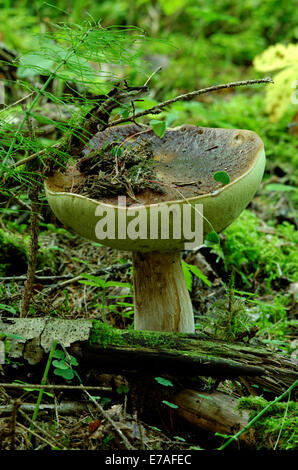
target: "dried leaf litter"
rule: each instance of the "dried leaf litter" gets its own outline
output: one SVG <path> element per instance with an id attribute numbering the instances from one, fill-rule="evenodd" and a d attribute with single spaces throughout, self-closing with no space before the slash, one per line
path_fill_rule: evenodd
<path id="1" fill-rule="evenodd" d="M 123 146 L 118 142 L 109 143 L 100 149 L 95 151 L 79 163 L 79 169 L 86 177 L 84 184 L 78 188 L 74 188 L 75 192 L 92 198 L 111 197 L 119 195 L 127 195 L 134 199 L 138 193 L 148 190 L 162 194 L 165 191 L 156 179 L 154 168 L 154 163 L 152 146 L 149 142 L 144 140 L 136 145 L 127 145 Z"/>

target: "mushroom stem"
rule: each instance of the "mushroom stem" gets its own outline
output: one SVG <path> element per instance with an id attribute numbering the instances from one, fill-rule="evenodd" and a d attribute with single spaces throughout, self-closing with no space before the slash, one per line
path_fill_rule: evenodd
<path id="1" fill-rule="evenodd" d="M 147 253 L 133 252 L 133 259 L 134 286 L 135 304 L 135 330 L 143 330 L 177 332 L 194 333 L 194 320 L 192 304 L 186 284 L 181 262 L 181 253 L 167 253 L 151 252 Z"/>

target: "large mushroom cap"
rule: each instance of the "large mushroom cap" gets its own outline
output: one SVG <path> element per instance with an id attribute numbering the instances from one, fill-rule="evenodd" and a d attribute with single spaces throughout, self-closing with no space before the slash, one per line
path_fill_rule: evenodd
<path id="1" fill-rule="evenodd" d="M 175 238 L 170 235 L 169 239 L 164 239 L 160 236 L 153 239 L 149 235 L 144 239 L 131 239 L 117 232 L 114 238 L 98 239 L 95 228 L 99 218 L 99 208 L 114 211 L 117 222 L 125 212 L 127 223 L 136 217 L 136 213 L 145 216 L 149 231 L 150 221 L 150 211 L 153 207 L 161 208 L 175 204 L 179 206 L 191 205 L 191 217 L 195 217 L 195 205 L 202 204 L 204 220 L 203 229 L 204 236 L 212 230 L 219 232 L 229 225 L 243 210 L 248 205 L 258 188 L 263 175 L 265 164 L 265 155 L 262 141 L 256 133 L 245 130 L 206 128 L 187 125 L 167 130 L 161 139 L 150 130 L 144 132 L 144 128 L 132 124 L 119 127 L 111 128 L 96 134 L 85 149 L 85 155 L 109 142 L 120 140 L 123 146 L 138 146 L 145 141 L 149 142 L 153 151 L 154 167 L 156 178 L 164 189 L 164 193 L 160 194 L 150 190 L 137 194 L 137 202 L 127 197 L 127 206 L 118 206 L 118 197 L 102 197 L 96 200 L 72 192 L 73 184 L 84 180 L 84 176 L 73 168 L 64 174 L 58 173 L 46 180 L 45 187 L 47 199 L 53 211 L 59 220 L 79 234 L 91 240 L 98 241 L 108 246 L 129 251 L 181 251 L 186 241 L 182 234 L 181 238 Z M 219 171 L 227 172 L 231 181 L 224 185 L 214 179 L 214 174 Z M 172 235 L 172 226 L 169 231 Z"/>

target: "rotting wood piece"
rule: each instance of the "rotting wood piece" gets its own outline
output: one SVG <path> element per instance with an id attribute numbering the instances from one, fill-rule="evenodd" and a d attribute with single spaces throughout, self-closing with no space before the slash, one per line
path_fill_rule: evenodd
<path id="1" fill-rule="evenodd" d="M 218 340 L 214 340 L 200 334 L 194 334 L 125 330 L 116 329 L 95 320 L 69 320 L 45 318 L 16 319 L 12 318 L 2 319 L 0 323 L 0 331 L 2 335 L 6 335 L 10 344 L 9 354 L 13 358 L 25 357 L 32 364 L 39 362 L 44 354 L 48 353 L 52 342 L 54 338 L 79 360 L 79 365 L 95 366 L 103 372 L 111 370 L 115 371 L 124 370 L 172 373 L 176 376 L 205 376 L 216 377 L 221 379 L 244 376 L 249 384 L 255 384 L 277 393 L 281 393 L 290 386 L 298 377 L 298 367 L 287 357 L 273 352 L 263 347 L 252 346 L 244 343 L 230 343 Z M 22 336 L 21 340 L 9 338 L 12 334 Z M 31 347 L 30 360 L 27 356 Z M 39 356 L 35 359 L 34 354 Z"/>

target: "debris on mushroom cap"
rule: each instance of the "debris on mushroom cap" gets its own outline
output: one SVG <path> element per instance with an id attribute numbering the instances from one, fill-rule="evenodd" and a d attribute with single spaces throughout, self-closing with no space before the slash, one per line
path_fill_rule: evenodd
<path id="1" fill-rule="evenodd" d="M 148 190 L 159 193 L 164 193 L 164 188 L 155 181 L 156 177 L 154 170 L 154 158 L 152 146 L 149 140 L 142 139 L 139 143 L 123 146 L 121 141 L 110 142 L 98 149 L 91 152 L 87 158 L 82 158 L 78 164 L 80 171 L 87 177 L 83 186 L 79 184 L 73 187 L 73 192 L 95 199 L 106 197 L 121 195 L 126 195 L 136 200 L 135 195 Z"/>
<path id="2" fill-rule="evenodd" d="M 262 141 L 256 133 L 246 130 L 201 128 L 189 125 L 167 130 L 163 138 L 158 138 L 151 129 L 130 125 L 110 129 L 97 133 L 89 143 L 79 164 L 91 157 L 93 152 L 112 142 L 121 140 L 121 149 L 129 148 L 128 155 L 143 142 L 149 142 L 152 149 L 153 161 L 154 181 L 164 189 L 162 193 L 147 187 L 143 192 L 134 192 L 133 188 L 127 186 L 124 194 L 116 195 L 112 191 L 108 194 L 93 198 L 79 194 L 80 188 L 84 188 L 88 176 L 79 171 L 78 165 L 68 167 L 66 171 L 48 178 L 45 184 L 46 196 L 52 209 L 59 220 L 82 236 L 120 250 L 146 252 L 152 251 L 167 252 L 181 251 L 186 243 L 185 237 L 174 235 L 173 218 L 169 218 L 168 227 L 172 236 L 164 238 L 161 234 L 161 227 L 158 228 L 158 236 L 150 237 L 151 212 L 164 211 L 170 212 L 176 207 L 181 217 L 181 225 L 187 220 L 188 227 L 196 226 L 197 214 L 202 214 L 201 225 L 204 238 L 210 231 L 220 232 L 233 222 L 247 206 L 254 196 L 262 179 L 265 166 L 265 154 Z M 99 214 L 109 213 L 118 228 L 117 221 L 125 219 L 126 224 L 121 233 L 112 234 L 110 238 L 95 235 Z M 125 236 L 127 226 L 132 219 L 137 223 L 138 217 L 142 221 L 142 230 L 147 230 L 146 235 L 136 239 Z M 228 175 L 225 181 L 221 178 L 214 178 L 215 174 Z"/>
<path id="3" fill-rule="evenodd" d="M 155 135 L 151 128 L 145 129 L 135 125 L 125 125 L 98 132 L 89 142 L 78 165 L 80 173 L 71 170 L 71 178 L 75 177 L 75 183 L 64 178 L 65 187 L 61 190 L 79 193 L 106 203 L 117 204 L 117 194 L 127 195 L 131 197 L 131 203 L 151 204 L 193 198 L 208 194 L 214 194 L 222 188 L 222 183 L 214 179 L 213 174 L 220 171 L 228 173 L 231 184 L 252 169 L 263 144 L 255 132 L 245 130 L 204 128 L 190 125 L 186 125 L 173 129 L 168 129 L 162 139 Z"/>

